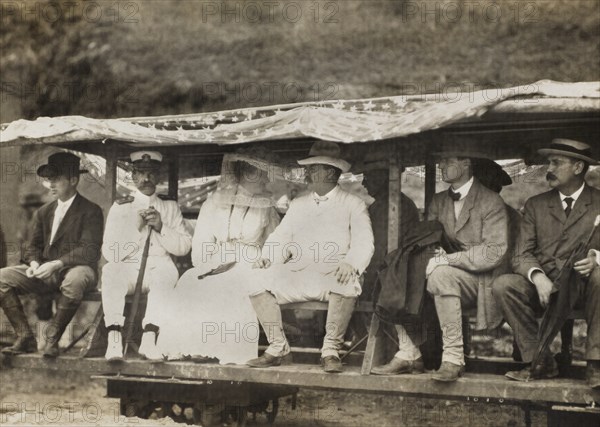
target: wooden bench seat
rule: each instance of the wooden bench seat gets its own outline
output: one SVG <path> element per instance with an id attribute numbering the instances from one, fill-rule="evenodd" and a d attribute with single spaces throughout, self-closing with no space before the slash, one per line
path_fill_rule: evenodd
<path id="1" fill-rule="evenodd" d="M 370 325 L 365 325 L 368 331 L 366 335 L 357 340 L 351 348 L 343 353 L 346 358 L 367 339 L 367 344 L 363 356 L 361 373 L 369 374 L 372 366 L 384 362 L 381 355 L 381 339 L 384 335 L 379 329 L 379 320 L 373 313 L 373 302 L 359 300 L 355 309 L 355 313 L 362 313 L 371 318 Z M 97 332 L 105 333 L 102 329 L 103 313 L 100 306 L 92 324 L 87 333 L 92 333 L 91 339 L 81 351 L 81 357 L 85 357 L 98 355 L 98 351 L 92 351 L 97 339 Z M 282 305 L 282 310 L 303 310 L 317 312 L 328 311 L 328 302 L 311 301 L 309 302 L 294 303 Z M 563 352 L 571 353 L 572 331 L 572 319 L 584 319 L 584 314 L 582 310 L 575 310 L 570 316 L 571 321 L 565 326 L 563 334 Z M 476 315 L 476 309 L 463 310 L 465 330 L 464 334 L 467 345 L 469 344 L 471 335 L 468 325 L 474 322 Z M 83 302 L 101 302 L 101 291 L 96 290 L 85 294 Z M 131 304 L 132 296 L 126 296 L 126 302 Z M 69 348 L 73 347 L 77 342 L 69 344 Z M 80 336 L 75 339 L 80 341 L 84 336 Z M 356 361 L 356 355 L 352 355 L 352 359 Z M 567 333 L 570 328 L 571 334 Z"/>

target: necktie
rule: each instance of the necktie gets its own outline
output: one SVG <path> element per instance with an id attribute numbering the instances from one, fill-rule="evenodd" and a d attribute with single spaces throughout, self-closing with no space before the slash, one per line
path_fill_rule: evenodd
<path id="1" fill-rule="evenodd" d="M 565 213 L 567 217 L 569 216 L 572 210 L 572 206 L 574 202 L 574 199 L 570 197 L 566 197 L 563 201 L 567 204 L 567 207 L 565 209 Z"/>
<path id="2" fill-rule="evenodd" d="M 61 204 L 59 203 L 54 216 L 51 232 L 51 235 L 50 244 L 52 244 L 54 240 L 55 236 L 60 224 L 62 221 L 66 213 L 66 208 L 65 204 Z"/>
<path id="3" fill-rule="evenodd" d="M 453 191 L 452 188 L 449 188 L 448 193 L 449 197 L 455 202 L 460 200 L 461 196 L 461 194 L 462 193 Z"/>

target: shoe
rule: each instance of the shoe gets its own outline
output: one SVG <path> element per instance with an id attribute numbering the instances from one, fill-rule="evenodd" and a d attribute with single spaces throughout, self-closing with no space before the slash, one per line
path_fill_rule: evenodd
<path id="1" fill-rule="evenodd" d="M 156 333 L 151 331 L 147 331 L 143 333 L 142 338 L 141 344 L 139 348 L 139 354 L 149 361 L 155 362 L 159 362 L 165 360 L 156 343 Z"/>
<path id="2" fill-rule="evenodd" d="M 47 330 L 46 342 L 42 351 L 44 357 L 49 358 L 56 358 L 59 354 L 59 348 L 58 343 L 66 328 L 74 316 L 80 304 L 79 301 L 73 300 L 62 295 L 61 295 L 57 303 L 57 311 L 52 320 L 50 320 Z"/>
<path id="3" fill-rule="evenodd" d="M 32 334 L 31 336 L 18 336 L 16 340 L 12 346 L 2 349 L 1 353 L 8 355 L 16 355 L 28 353 L 35 353 L 37 350 L 37 343 L 35 338 Z"/>
<path id="4" fill-rule="evenodd" d="M 321 359 L 321 364 L 323 368 L 324 372 L 331 373 L 338 373 L 343 371 L 342 363 L 340 358 L 335 356 L 327 356 L 322 358 Z"/>
<path id="5" fill-rule="evenodd" d="M 419 359 L 413 361 L 409 360 L 405 360 L 395 357 L 387 364 L 375 367 L 371 370 L 371 373 L 377 375 L 387 375 L 410 374 L 419 374 L 424 373 L 424 364 L 422 358 L 417 358 Z"/>
<path id="6" fill-rule="evenodd" d="M 109 330 L 108 339 L 108 343 L 105 358 L 108 362 L 119 362 L 123 361 L 123 350 L 122 335 L 119 330 Z"/>
<path id="7" fill-rule="evenodd" d="M 461 365 L 457 365 L 453 363 L 447 362 L 442 362 L 440 369 L 433 374 L 432 377 L 433 380 L 443 382 L 451 382 L 455 381 L 462 376 L 465 370 L 465 367 Z"/>
<path id="8" fill-rule="evenodd" d="M 286 355 L 278 357 L 270 355 L 269 353 L 264 352 L 260 357 L 247 361 L 246 364 L 248 366 L 258 368 L 266 368 L 270 367 L 283 365 L 287 364 L 291 364 L 291 354 L 289 353 Z"/>
<path id="9" fill-rule="evenodd" d="M 11 289 L 3 294 L 1 294 L 0 305 L 13 328 L 17 337 L 13 345 L 9 347 L 2 349 L 2 353 L 8 355 L 16 355 L 26 353 L 33 353 L 37 351 L 37 344 L 33 332 L 30 327 L 19 298 L 15 291 Z"/>
<path id="10" fill-rule="evenodd" d="M 589 386 L 594 389 L 600 389 L 600 361 L 596 360 L 587 361 L 586 374 L 586 380 Z"/>
<path id="11" fill-rule="evenodd" d="M 540 364 L 536 368 L 532 373 L 531 369 L 531 365 L 519 371 L 509 371 L 504 375 L 508 378 L 516 381 L 527 382 L 532 380 L 549 379 L 557 377 L 559 374 L 557 362 L 555 360 L 553 356 L 549 356 Z"/>

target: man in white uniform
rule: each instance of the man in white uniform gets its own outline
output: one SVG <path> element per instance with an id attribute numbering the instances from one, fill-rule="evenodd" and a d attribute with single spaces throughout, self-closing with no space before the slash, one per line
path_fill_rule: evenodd
<path id="1" fill-rule="evenodd" d="M 151 233 L 149 250 L 143 283 L 143 292 L 148 294 L 147 308 L 143 322 L 144 331 L 139 353 L 149 359 L 158 360 L 163 358 L 155 345 L 161 322 L 161 307 L 178 280 L 178 271 L 170 255 L 185 256 L 191 248 L 191 237 L 185 228 L 183 218 L 179 207 L 175 201 L 162 200 L 156 193 L 162 157 L 161 153 L 148 151 L 139 151 L 131 154 L 133 165 L 133 180 L 138 190 L 132 195 L 116 201 L 110 209 L 107 219 L 102 249 L 102 253 L 107 262 L 102 271 L 102 301 L 106 324 L 109 331 L 109 341 L 105 358 L 109 360 L 120 360 L 123 356 L 123 351 L 121 331 L 125 320 L 123 314 L 126 296 L 134 293 L 146 238 Z"/>
<path id="2" fill-rule="evenodd" d="M 310 193 L 293 200 L 285 217 L 263 246 L 262 259 L 256 263 L 256 267 L 264 269 L 249 279 L 251 301 L 270 344 L 262 356 L 247 362 L 250 367 L 266 367 L 279 365 L 290 350 L 283 331 L 279 304 L 307 301 L 328 301 L 329 305 L 321 361 L 326 372 L 341 372 L 342 367 L 338 352 L 340 348 L 357 299 L 361 292 L 359 278 L 369 263 L 374 251 L 373 233 L 366 205 L 360 198 L 341 189 L 337 184 L 340 174 L 349 170 L 349 163 L 341 159 L 339 146 L 333 142 L 318 141 L 310 150 L 310 157 L 297 163 L 306 167 Z"/>

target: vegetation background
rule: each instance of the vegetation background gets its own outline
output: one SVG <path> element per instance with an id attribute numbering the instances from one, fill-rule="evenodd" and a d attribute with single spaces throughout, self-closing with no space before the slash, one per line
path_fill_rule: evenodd
<path id="1" fill-rule="evenodd" d="M 600 0 L 241 0 L 206 1 L 196 0 L 72 0 L 0 0 L 0 122 L 5 123 L 20 118 L 33 119 L 40 116 L 81 115 L 102 118 L 189 113 L 307 101 L 473 90 L 484 87 L 508 87 L 548 79 L 570 82 L 600 80 Z M 48 151 L 25 149 L 1 148 L 2 169 L 0 226 L 9 242 L 16 242 L 15 233 L 21 214 L 18 204 L 19 193 L 42 189 L 31 173 L 47 157 Z M 502 195 L 517 209 L 528 196 L 546 189 L 542 173 L 539 180 L 518 183 L 504 190 Z M 352 407 L 367 419 L 344 418 L 361 424 L 379 421 L 379 425 L 394 425 L 395 419 L 376 419 L 391 408 L 364 408 L 349 397 L 338 405 Z M 405 174 L 404 189 L 417 203 L 422 197 L 422 177 Z M 492 419 L 489 425 L 515 425 L 520 415 L 507 415 L 508 419 Z M 510 354 L 509 340 L 498 341 L 494 350 Z M 5 165 L 17 165 L 22 174 L 5 175 Z M 29 395 L 31 399 L 55 398 L 64 394 L 64 389 L 58 395 Z M 86 187 L 83 194 L 100 197 L 93 187 Z M 10 374 L 4 373 L 6 383 L 13 383 Z M 582 330 L 580 325 L 576 336 L 581 342 Z M 322 397 L 309 394 L 313 403 Z M 96 383 L 93 393 L 102 394 Z M 424 425 L 438 421 L 420 420 Z"/>

